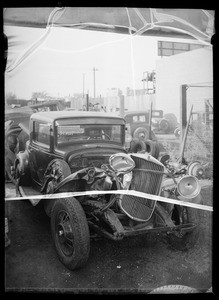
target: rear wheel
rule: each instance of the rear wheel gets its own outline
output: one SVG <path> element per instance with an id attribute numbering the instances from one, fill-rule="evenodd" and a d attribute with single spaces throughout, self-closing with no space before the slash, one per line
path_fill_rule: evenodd
<path id="1" fill-rule="evenodd" d="M 83 209 L 78 201 L 73 197 L 68 198 L 57 200 L 53 207 L 51 215 L 51 229 L 52 235 L 57 253 L 60 260 L 68 269 L 73 270 L 79 268 L 84 265 L 87 261 L 89 256 L 90 246 L 90 237 L 88 225 L 86 217 Z"/>
<path id="2" fill-rule="evenodd" d="M 181 230 L 172 232 L 168 236 L 168 240 L 171 246 L 176 249 L 179 250 L 187 250 L 193 247 L 196 243 L 199 237 L 200 231 L 200 210 L 198 209 L 183 206 L 175 205 L 173 210 L 172 213 L 172 219 L 175 225 L 181 225 L 191 223 L 189 224 L 194 225 L 194 228 L 189 231 L 185 231 Z"/>
<path id="3" fill-rule="evenodd" d="M 160 130 L 164 132 L 165 133 L 169 133 L 170 127 L 169 121 L 165 119 L 162 119 L 160 122 L 159 126 Z"/>

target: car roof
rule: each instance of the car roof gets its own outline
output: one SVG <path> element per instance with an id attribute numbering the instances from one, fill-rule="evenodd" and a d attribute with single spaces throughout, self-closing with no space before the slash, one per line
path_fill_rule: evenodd
<path id="1" fill-rule="evenodd" d="M 81 118 L 93 118 L 91 117 L 98 118 L 111 118 L 119 120 L 124 121 L 124 118 L 114 114 L 100 112 L 88 111 L 74 111 L 64 110 L 62 111 L 53 111 L 43 112 L 39 112 L 32 114 L 31 119 L 40 120 L 44 120 L 50 122 L 52 122 L 58 119 Z"/>

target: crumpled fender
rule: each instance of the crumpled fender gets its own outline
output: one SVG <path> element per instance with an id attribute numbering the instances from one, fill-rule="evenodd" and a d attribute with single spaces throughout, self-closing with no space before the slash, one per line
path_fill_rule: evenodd
<path id="1" fill-rule="evenodd" d="M 84 180 L 88 183 L 90 183 L 91 180 L 91 176 L 89 175 L 89 171 L 92 170 L 92 172 L 96 172 L 93 174 L 95 174 L 93 178 L 97 179 L 98 178 L 102 178 L 106 176 L 105 172 L 101 169 L 99 168 L 94 167 L 90 168 L 85 168 L 78 171 L 70 175 L 63 180 L 59 183 L 54 191 L 55 192 L 62 188 L 63 189 L 65 185 L 67 185 L 69 182 L 83 179 Z"/>
<path id="2" fill-rule="evenodd" d="M 94 167 L 90 167 L 88 168 L 84 168 L 78 171 L 71 174 L 58 183 L 53 192 L 53 193 L 58 192 L 61 188 L 62 192 L 64 191 L 69 192 L 69 183 L 71 182 L 75 182 L 78 180 L 85 180 L 88 184 L 91 183 L 92 179 L 93 178 L 97 179 L 98 178 L 102 178 L 107 176 L 103 169 L 98 168 Z"/>

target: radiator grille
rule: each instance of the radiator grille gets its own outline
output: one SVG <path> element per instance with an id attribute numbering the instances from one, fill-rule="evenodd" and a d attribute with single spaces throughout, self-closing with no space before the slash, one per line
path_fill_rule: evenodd
<path id="1" fill-rule="evenodd" d="M 160 188 L 163 176 L 164 167 L 158 161 L 154 160 L 150 160 L 150 161 L 143 157 L 140 157 L 140 155 L 133 155 L 131 156 L 135 163 L 135 167 L 132 172 L 133 172 L 133 177 L 131 182 L 130 189 L 147 193 L 155 195 L 158 195 L 160 191 Z M 120 201 L 120 206 L 125 213 L 132 218 L 139 221 L 146 221 L 150 218 L 156 203 L 155 201 L 130 195 L 124 195 Z"/>

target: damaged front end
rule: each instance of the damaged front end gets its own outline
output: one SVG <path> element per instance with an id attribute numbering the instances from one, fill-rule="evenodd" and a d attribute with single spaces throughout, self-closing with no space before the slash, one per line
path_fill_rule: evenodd
<path id="1" fill-rule="evenodd" d="M 85 191 L 87 195 L 75 197 L 80 203 L 84 209 L 91 233 L 103 236 L 115 240 L 119 240 L 126 236 L 130 236 L 152 232 L 158 232 L 162 231 L 169 232 L 187 232 L 194 229 L 196 225 L 191 223 L 189 219 L 184 219 L 179 215 L 184 213 L 179 205 L 175 205 L 133 195 L 125 194 L 118 195 L 110 192 L 116 190 L 129 190 L 143 192 L 148 194 L 178 199 L 181 195 L 177 191 L 183 190 L 183 184 L 187 187 L 190 183 L 188 176 L 184 179 L 172 182 L 171 188 L 169 183 L 165 185 L 165 168 L 163 164 L 147 153 L 143 154 L 128 154 L 121 153 L 110 156 L 109 163 L 102 165 L 101 168 L 85 168 L 70 175 L 55 186 L 54 192 Z M 89 194 L 90 191 L 100 191 L 98 195 Z M 109 194 L 101 194 L 101 191 L 109 191 Z M 186 191 L 188 198 L 188 191 Z"/>

